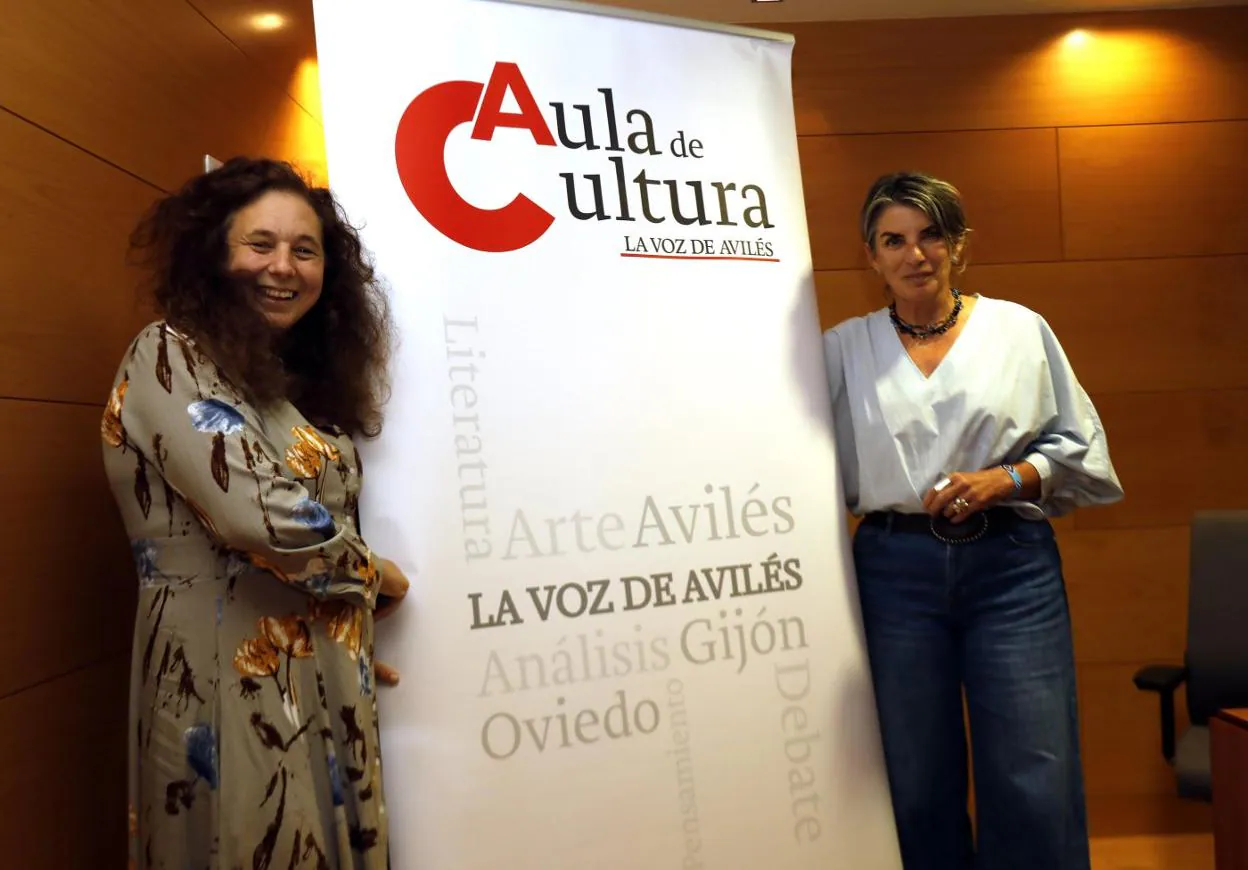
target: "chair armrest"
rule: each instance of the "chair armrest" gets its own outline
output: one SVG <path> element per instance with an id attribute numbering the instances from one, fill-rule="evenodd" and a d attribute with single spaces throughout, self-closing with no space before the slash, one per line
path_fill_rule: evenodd
<path id="1" fill-rule="evenodd" d="M 1138 670 L 1134 676 L 1133 681 L 1138 690 L 1155 692 L 1159 695 L 1162 754 L 1168 763 L 1172 763 L 1175 755 L 1176 737 L 1174 693 L 1187 677 L 1187 669 L 1181 666 L 1169 665 L 1149 665 Z"/>
<path id="2" fill-rule="evenodd" d="M 1142 668 L 1135 673 L 1133 681 L 1137 688 L 1144 691 L 1172 694 L 1186 678 L 1187 672 L 1186 667 L 1170 665 L 1150 665 Z"/>

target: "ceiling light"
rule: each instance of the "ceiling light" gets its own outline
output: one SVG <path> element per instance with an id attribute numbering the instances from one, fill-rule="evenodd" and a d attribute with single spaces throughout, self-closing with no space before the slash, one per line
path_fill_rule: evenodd
<path id="1" fill-rule="evenodd" d="M 1091 35 L 1088 31 L 1081 29 L 1076 29 L 1069 32 L 1064 38 L 1064 43 L 1069 46 L 1076 47 L 1087 44 L 1091 39 Z"/>
<path id="2" fill-rule="evenodd" d="M 280 29 L 286 25 L 287 20 L 283 15 L 276 13 L 263 13 L 251 16 L 250 21 L 251 26 L 256 30 L 263 31 L 271 31 Z"/>

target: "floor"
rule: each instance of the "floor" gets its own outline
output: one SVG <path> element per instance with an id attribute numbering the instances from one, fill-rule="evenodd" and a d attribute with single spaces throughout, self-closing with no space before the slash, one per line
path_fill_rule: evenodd
<path id="1" fill-rule="evenodd" d="M 1093 870 L 1214 870 L 1214 855 L 1211 808 L 1206 805 L 1171 799 L 1143 798 L 1094 798 L 1089 801 L 1089 813 Z"/>
<path id="2" fill-rule="evenodd" d="M 1092 870 L 1215 870 L 1212 834 L 1190 835 L 1142 835 L 1130 837 L 1092 838 Z"/>

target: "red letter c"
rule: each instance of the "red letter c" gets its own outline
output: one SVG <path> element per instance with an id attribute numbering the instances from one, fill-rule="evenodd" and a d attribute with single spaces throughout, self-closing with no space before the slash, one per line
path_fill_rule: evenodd
<path id="1" fill-rule="evenodd" d="M 497 209 L 480 209 L 468 203 L 457 193 L 448 176 L 445 163 L 445 145 L 452 131 L 460 125 L 472 121 L 483 89 L 481 82 L 451 81 L 429 88 L 414 99 L 403 114 L 396 133 L 395 150 L 398 172 L 406 194 L 420 214 L 436 229 L 454 242 L 482 252 L 501 253 L 523 248 L 540 238 L 554 221 L 554 216 L 520 193 L 507 205 Z"/>

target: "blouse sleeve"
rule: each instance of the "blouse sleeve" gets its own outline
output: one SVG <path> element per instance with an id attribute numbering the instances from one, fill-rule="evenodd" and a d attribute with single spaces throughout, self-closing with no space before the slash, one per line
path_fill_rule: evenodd
<path id="1" fill-rule="evenodd" d="M 832 419 L 835 441 L 838 469 L 846 505 L 852 511 L 856 509 L 859 499 L 859 474 L 856 445 L 848 393 L 846 387 L 844 365 L 840 336 L 834 328 L 824 332 L 824 352 L 832 403 Z"/>
<path id="2" fill-rule="evenodd" d="M 370 550 L 352 529 L 338 524 L 325 506 L 310 498 L 305 487 L 286 472 L 281 452 L 266 432 L 263 414 L 234 394 L 212 363 L 163 323 L 148 328 L 134 343 L 109 407 L 116 430 L 113 442 L 142 454 L 222 546 L 235 551 L 284 582 L 319 598 L 348 598 L 372 607 L 380 577 Z"/>
<path id="3" fill-rule="evenodd" d="M 1023 458 L 1036 468 L 1042 483 L 1041 503 L 1049 516 L 1060 516 L 1078 507 L 1109 504 L 1121 500 L 1123 491 L 1110 457 L 1106 435 L 1093 403 L 1080 384 L 1053 330 L 1043 319 L 1039 317 L 1042 340 L 1052 394 L 1047 403 L 1053 410 L 1042 432 L 1029 446 Z"/>

